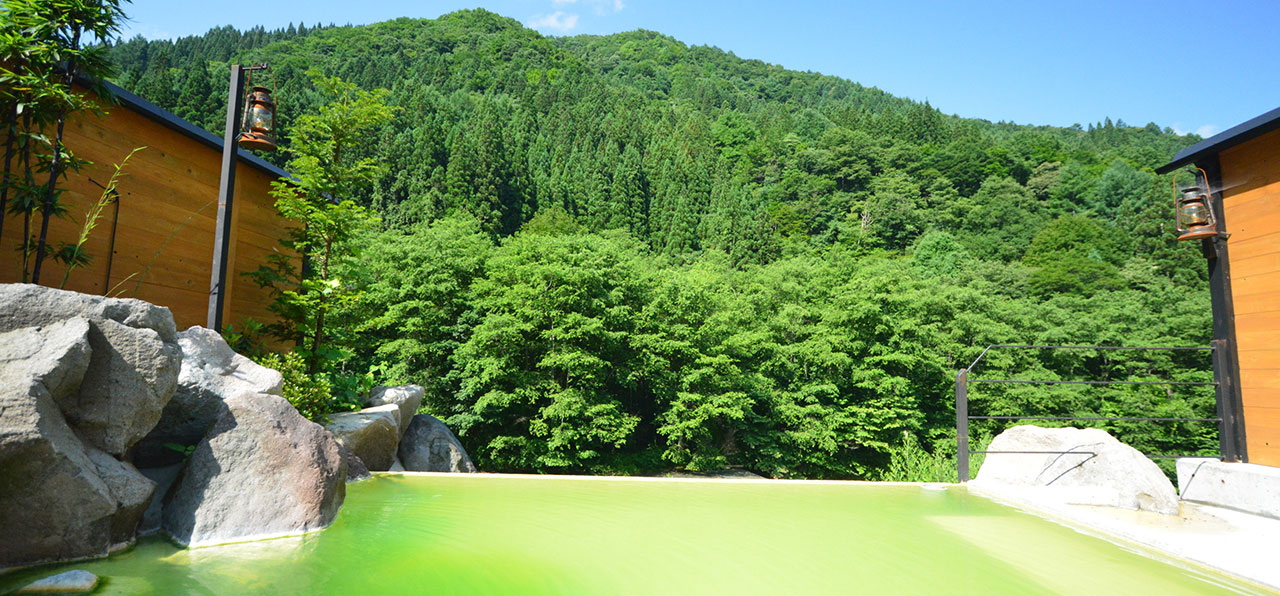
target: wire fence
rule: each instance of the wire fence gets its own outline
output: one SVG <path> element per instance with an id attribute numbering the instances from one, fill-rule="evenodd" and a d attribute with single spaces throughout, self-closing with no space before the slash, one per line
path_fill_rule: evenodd
<path id="1" fill-rule="evenodd" d="M 1224 370 L 1225 344 L 1222 340 L 1214 340 L 1210 346 L 1168 347 L 1146 346 L 1129 347 L 1125 346 L 1040 345 L 1032 344 L 990 344 L 968 367 L 958 370 L 956 379 L 957 472 L 961 483 L 968 482 L 970 474 L 969 458 L 973 454 L 1089 454 L 1082 451 L 1023 451 L 969 450 L 969 422 L 975 420 L 1107 421 L 1146 422 L 1210 422 L 1218 424 L 1219 438 L 1219 457 L 1234 460 L 1232 427 L 1223 421 L 1221 395 L 1218 400 L 1218 417 L 1209 418 L 1171 417 L 1113 416 L 969 415 L 969 388 L 970 384 L 1108 385 L 1214 386 L 1220 393 L 1219 371 Z M 1083 380 L 970 379 L 969 375 L 989 352 L 997 348 L 1077 350 L 1189 351 L 1212 351 L 1215 382 L 1166 381 Z M 1143 454 L 1152 459 L 1173 459 L 1203 455 Z"/>

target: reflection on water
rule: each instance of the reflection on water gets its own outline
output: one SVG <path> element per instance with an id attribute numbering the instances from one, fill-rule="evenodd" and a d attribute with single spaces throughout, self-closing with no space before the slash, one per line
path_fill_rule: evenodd
<path id="1" fill-rule="evenodd" d="M 1136 593 L 1183 594 L 1248 593 L 1248 589 L 1219 577 L 1207 577 L 1161 563 L 951 487 L 897 485 L 639 481 L 601 479 L 384 475 L 348 486 L 347 502 L 332 528 L 303 537 L 184 550 L 153 538 L 109 560 L 65 566 L 86 569 L 107 579 L 101 594 L 660 594 L 887 594 L 1132 594 Z M 46 569 L 0 577 L 0 593 L 51 571 Z"/>

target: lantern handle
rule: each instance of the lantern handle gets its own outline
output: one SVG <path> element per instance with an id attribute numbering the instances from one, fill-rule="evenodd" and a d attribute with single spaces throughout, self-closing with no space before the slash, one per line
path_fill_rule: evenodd
<path id="1" fill-rule="evenodd" d="M 1212 219 L 1215 231 L 1223 240 L 1229 236 L 1222 229 L 1222 225 L 1218 218 L 1214 203 L 1213 192 L 1205 170 L 1197 166 L 1194 168 L 1198 170 L 1204 181 L 1205 200 Z"/>
<path id="2" fill-rule="evenodd" d="M 241 129 L 237 136 L 237 143 L 243 137 L 248 130 L 248 123 L 250 104 L 250 99 L 252 95 L 252 75 L 254 68 L 250 66 L 246 73 L 246 79 L 244 87 L 244 97 L 241 103 L 244 105 L 244 113 L 241 125 Z"/>
<path id="3" fill-rule="evenodd" d="M 1212 193 L 1205 170 L 1196 166 L 1188 166 L 1185 171 L 1193 174 L 1194 178 L 1197 170 L 1204 180 L 1206 193 Z M 1175 198 L 1178 191 L 1179 193 L 1176 181 L 1177 175 L 1176 173 L 1171 179 L 1171 184 L 1175 191 Z M 1195 183 L 1199 183 L 1199 179 L 1197 178 Z"/>
<path id="4" fill-rule="evenodd" d="M 250 96 L 253 88 L 252 81 L 252 76 L 254 71 L 262 70 L 267 71 L 271 70 L 267 63 L 261 63 L 259 64 L 243 67 L 246 73 L 246 82 L 245 86 L 246 90 L 246 99 Z M 273 88 L 273 97 L 275 93 L 275 80 L 274 73 L 272 70 Z"/>
<path id="5" fill-rule="evenodd" d="M 1185 171 L 1193 174 L 1194 179 L 1197 170 L 1204 181 L 1204 188 L 1209 201 L 1212 202 L 1212 190 L 1210 187 L 1207 174 L 1203 169 L 1196 166 L 1188 166 Z M 1179 191 L 1176 180 L 1177 174 L 1171 177 L 1171 184 L 1174 190 L 1175 210 L 1179 202 Z M 1199 184 L 1199 178 L 1194 181 Z"/>
<path id="6" fill-rule="evenodd" d="M 252 95 L 253 86 L 252 81 L 253 72 L 259 68 L 256 64 L 245 68 L 246 74 L 246 79 L 244 87 L 244 98 L 243 103 L 246 110 L 246 119 L 249 106 L 249 100 Z M 243 134 L 245 126 L 242 126 L 242 134 Z"/>
<path id="7" fill-rule="evenodd" d="M 273 97 L 277 97 L 275 92 L 276 80 L 274 76 L 274 71 L 271 70 L 268 63 L 261 63 L 242 67 L 246 74 L 244 104 L 247 109 L 249 99 L 252 95 L 253 86 L 252 81 L 253 72 L 260 70 L 271 71 L 273 84 L 272 91 Z M 239 141 L 245 131 L 242 123 L 241 130 L 236 136 L 236 141 Z"/>

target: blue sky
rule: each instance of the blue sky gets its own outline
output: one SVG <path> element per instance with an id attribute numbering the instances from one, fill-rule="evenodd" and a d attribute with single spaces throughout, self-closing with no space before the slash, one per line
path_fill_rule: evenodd
<path id="1" fill-rule="evenodd" d="M 1206 2 L 1117 0 L 933 2 L 908 0 L 866 3 L 853 1 L 494 0 L 483 2 L 403 0 L 219 1 L 137 0 L 124 6 L 131 19 L 124 34 L 158 38 L 199 34 L 216 25 L 283 27 L 291 22 L 361 24 L 403 16 L 433 18 L 456 9 L 481 7 L 518 20 L 548 35 L 606 34 L 643 28 L 661 32 L 690 44 L 715 46 L 743 57 L 846 78 L 899 95 L 928 102 L 945 113 L 1025 124 L 1082 125 L 1108 117 L 1139 126 L 1149 122 L 1207 136 L 1280 106 L 1280 0 L 1223 0 Z"/>

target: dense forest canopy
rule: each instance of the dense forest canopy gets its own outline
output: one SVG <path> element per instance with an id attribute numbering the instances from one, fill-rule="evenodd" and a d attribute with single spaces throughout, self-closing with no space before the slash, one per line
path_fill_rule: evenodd
<path id="1" fill-rule="evenodd" d="M 895 453 L 918 444 L 938 458 L 954 449 L 953 377 L 989 343 L 1208 345 L 1211 328 L 1205 266 L 1198 250 L 1173 240 L 1170 181 L 1152 171 L 1197 138 L 1111 120 L 1066 128 L 996 123 L 945 115 L 930 106 L 835 77 L 789 70 L 647 31 L 550 39 L 494 13 L 475 9 L 431 20 L 401 19 L 365 26 L 293 26 L 279 31 L 219 29 L 173 41 L 128 40 L 111 47 L 121 85 L 218 134 L 224 118 L 227 63 L 270 63 L 285 146 L 293 123 L 323 102 L 308 69 L 387 93 L 395 114 L 357 150 L 384 166 L 370 190 L 355 199 L 381 216 L 381 228 L 359 238 L 362 254 L 335 264 L 342 280 L 365 293 L 336 317 L 331 337 L 344 356 L 333 376 L 377 374 L 382 382 L 416 382 L 428 389 L 428 410 L 449 422 L 486 470 L 642 473 L 677 465 L 700 470 L 735 464 L 778 477 L 884 478 Z M 1212 394 L 1188 389 L 1023 386 L 975 391 L 975 414 L 1213 416 Z M 1043 379 L 1210 379 L 1207 356 L 1190 353 L 1057 352 L 997 351 L 988 356 L 991 374 Z M 1106 427 L 1147 452 L 1178 453 L 1215 448 L 1212 425 L 1121 423 Z"/>

